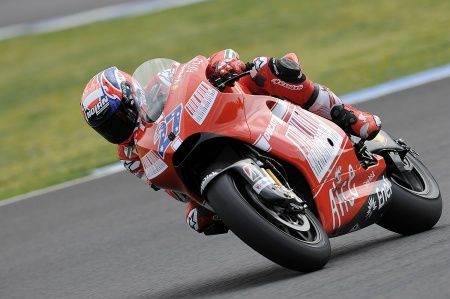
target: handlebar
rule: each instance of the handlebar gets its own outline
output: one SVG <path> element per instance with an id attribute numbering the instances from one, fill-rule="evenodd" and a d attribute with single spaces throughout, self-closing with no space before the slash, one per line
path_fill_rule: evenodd
<path id="1" fill-rule="evenodd" d="M 241 74 L 237 74 L 227 79 L 223 78 L 219 78 L 214 81 L 213 84 L 219 91 L 223 91 L 223 88 L 224 90 L 226 86 L 233 86 L 235 81 L 236 81 L 241 78 L 250 74 L 250 70 L 253 68 L 254 64 L 250 62 L 246 64 L 246 67 Z"/>
<path id="2" fill-rule="evenodd" d="M 242 73 L 225 80 L 219 83 L 216 87 L 220 91 L 222 91 L 227 86 L 233 86 L 234 82 L 241 78 L 250 74 L 250 73 L 249 69 L 248 71 L 245 71 Z"/>

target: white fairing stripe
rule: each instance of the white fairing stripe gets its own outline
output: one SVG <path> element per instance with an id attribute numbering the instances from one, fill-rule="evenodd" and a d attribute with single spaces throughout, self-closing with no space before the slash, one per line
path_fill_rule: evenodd
<path id="1" fill-rule="evenodd" d="M 262 150 L 267 152 L 270 151 L 271 147 L 269 143 L 266 138 L 262 135 L 260 137 L 255 144 L 256 147 Z"/>
<path id="2" fill-rule="evenodd" d="M 288 108 L 288 103 L 282 100 L 279 100 L 275 105 L 272 110 L 272 113 L 276 116 L 281 119 L 283 119 L 283 118 L 287 112 Z"/>

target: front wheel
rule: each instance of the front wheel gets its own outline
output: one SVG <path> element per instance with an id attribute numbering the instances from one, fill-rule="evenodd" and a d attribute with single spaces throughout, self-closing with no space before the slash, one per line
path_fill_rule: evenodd
<path id="1" fill-rule="evenodd" d="M 388 177 L 392 184 L 392 199 L 387 210 L 382 217 L 378 224 L 387 229 L 400 234 L 408 235 L 417 233 L 431 229 L 437 222 L 441 216 L 442 208 L 442 201 L 438 185 L 428 169 L 412 154 L 408 153 L 403 160 L 404 166 L 411 170 L 406 172 L 401 172 L 394 167 L 387 172 Z"/>
<path id="2" fill-rule="evenodd" d="M 284 267 L 301 272 L 308 272 L 320 269 L 326 264 L 330 257 L 331 250 L 329 240 L 317 218 L 307 209 L 302 213 L 295 215 L 286 215 L 275 209 L 260 202 L 257 195 L 249 185 L 234 179 L 231 174 L 226 172 L 215 178 L 207 190 L 206 195 L 209 203 L 231 231 L 235 233 L 242 241 L 267 258 Z"/>

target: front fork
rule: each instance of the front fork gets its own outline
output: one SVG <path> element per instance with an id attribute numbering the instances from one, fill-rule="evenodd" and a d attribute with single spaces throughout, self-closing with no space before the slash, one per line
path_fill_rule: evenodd
<path id="1" fill-rule="evenodd" d="M 274 206 L 287 212 L 297 213 L 303 213 L 307 207 L 307 204 L 301 198 L 296 195 L 279 172 L 272 165 L 268 165 L 260 161 L 255 161 L 251 159 L 244 159 L 233 164 L 223 169 L 211 172 L 210 174 L 206 175 L 201 184 L 201 194 L 203 195 L 211 182 L 220 174 L 226 172 L 232 172 L 234 177 L 238 177 L 251 187 L 263 204 Z"/>

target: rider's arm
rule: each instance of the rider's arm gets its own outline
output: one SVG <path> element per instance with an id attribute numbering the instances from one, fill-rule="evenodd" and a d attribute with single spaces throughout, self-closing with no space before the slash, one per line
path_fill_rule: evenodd
<path id="1" fill-rule="evenodd" d="M 285 99 L 327 119 L 331 119 L 331 108 L 337 104 L 342 104 L 342 101 L 330 90 L 326 87 L 311 81 L 303 71 L 299 64 L 297 56 L 293 53 L 289 53 L 281 58 L 265 57 L 258 57 L 253 60 L 253 66 L 250 72 L 250 77 L 244 77 L 239 82 L 245 85 L 255 94 L 265 94 Z"/>
<path id="2" fill-rule="evenodd" d="M 117 154 L 124 166 L 129 172 L 133 174 L 147 183 L 149 183 L 144 171 L 142 164 L 135 148 L 133 145 L 118 145 L 117 150 Z"/>
<path id="3" fill-rule="evenodd" d="M 251 64 L 250 76 L 242 77 L 239 82 L 244 85 L 254 94 L 270 95 L 288 100 L 314 113 L 326 118 L 331 119 L 330 111 L 333 105 L 338 104 L 342 104 L 342 101 L 332 92 L 327 88 L 318 84 L 314 84 L 304 73 L 299 64 L 297 56 L 293 53 L 289 53 L 281 58 L 266 57 L 262 56 L 254 59 Z M 240 60 L 238 53 L 231 49 L 226 49 L 213 54 L 208 58 L 209 62 L 206 72 L 206 76 L 212 81 L 217 77 L 226 77 L 233 74 L 242 72 L 245 68 L 246 64 Z"/>
<path id="4" fill-rule="evenodd" d="M 290 101 L 313 113 L 328 119 L 332 120 L 347 132 L 366 139 L 370 139 L 374 138 L 381 128 L 381 122 L 378 117 L 369 113 L 361 111 L 354 107 L 343 103 L 341 99 L 334 94 L 331 90 L 324 86 L 312 82 L 306 75 L 300 67 L 297 56 L 293 53 L 289 53 L 280 58 L 268 57 L 256 57 L 251 64 L 250 76 L 245 76 L 239 79 L 239 83 L 244 85 L 254 94 L 269 95 Z M 226 78 L 243 71 L 245 64 L 239 60 L 239 55 L 234 51 L 231 60 L 221 60 L 229 50 L 225 50 L 217 53 L 210 57 L 210 64 L 207 69 L 207 73 L 208 79 L 217 76 Z"/>
<path id="5" fill-rule="evenodd" d="M 118 145 L 117 152 L 119 158 L 125 167 L 128 171 L 136 176 L 141 179 L 155 190 L 159 190 L 153 187 L 151 181 L 147 179 L 144 169 L 134 145 L 125 145 L 121 144 L 123 145 Z M 164 190 L 167 194 L 177 200 L 182 201 L 188 201 L 188 198 L 182 198 L 177 194 L 169 190 Z"/>

